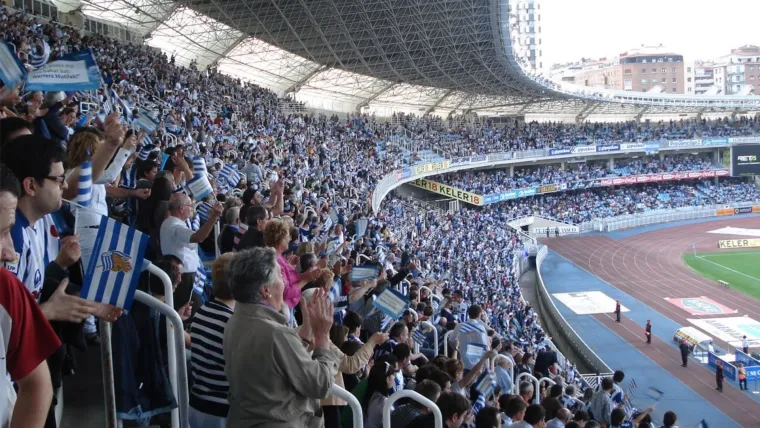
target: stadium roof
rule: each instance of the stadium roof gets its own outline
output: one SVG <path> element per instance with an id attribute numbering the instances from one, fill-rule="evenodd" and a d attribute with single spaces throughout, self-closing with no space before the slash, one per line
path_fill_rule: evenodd
<path id="1" fill-rule="evenodd" d="M 84 0 L 83 10 L 85 14 L 122 24 L 142 34 L 150 45 L 175 54 L 178 64 L 188 64 L 195 59 L 201 68 L 216 64 L 221 71 L 270 88 L 281 94 L 293 94 L 313 107 L 336 111 L 355 111 L 362 107 L 444 115 L 452 111 L 474 111 L 491 114 L 557 113 L 584 116 L 592 114 L 639 114 L 726 111 L 760 111 L 760 96 L 695 96 L 625 92 L 563 86 L 525 73 L 512 54 L 509 0 L 194 0 L 179 2 L 164 0 Z"/>

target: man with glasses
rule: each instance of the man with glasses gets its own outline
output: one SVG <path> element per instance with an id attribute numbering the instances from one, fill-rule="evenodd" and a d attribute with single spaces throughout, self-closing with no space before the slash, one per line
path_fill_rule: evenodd
<path id="1" fill-rule="evenodd" d="M 196 231 L 188 227 L 186 221 L 194 216 L 194 205 L 191 199 L 185 194 L 178 193 L 172 195 L 169 204 L 169 215 L 162 223 L 160 229 L 160 245 L 162 254 L 175 256 L 180 259 L 184 267 L 184 272 L 182 276 L 182 280 L 175 293 L 175 308 L 180 308 L 192 298 L 194 311 L 200 306 L 200 299 L 192 294 L 194 280 L 198 269 L 202 268 L 201 262 L 198 252 L 198 244 L 206 239 L 213 229 L 217 219 L 223 213 L 223 205 L 217 202 L 210 214 L 210 218 Z"/>
<path id="2" fill-rule="evenodd" d="M 80 250 L 76 235 L 60 239 L 50 214 L 60 209 L 62 205 L 62 193 L 67 187 L 64 175 L 63 160 L 66 154 L 59 145 L 49 140 L 34 135 L 23 135 L 3 145 L 2 162 L 9 167 L 21 184 L 22 190 L 16 213 L 16 221 L 11 233 L 17 254 L 15 262 L 5 262 L 5 267 L 21 280 L 38 303 L 46 269 L 51 262 L 64 271 L 70 267 L 79 259 Z"/>

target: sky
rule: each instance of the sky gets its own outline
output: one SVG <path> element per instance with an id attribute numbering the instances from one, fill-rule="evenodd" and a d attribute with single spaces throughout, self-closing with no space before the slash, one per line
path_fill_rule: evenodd
<path id="1" fill-rule="evenodd" d="M 696 0 L 539 0 L 541 4 L 541 23 L 544 66 L 547 70 L 554 63 L 577 61 L 582 57 L 591 58 L 611 57 L 642 45 L 664 45 L 674 52 L 683 54 L 686 61 L 711 59 L 730 53 L 730 49 L 747 44 L 760 45 L 760 30 L 757 24 L 760 13 L 760 0 L 728 0 L 718 1 Z"/>

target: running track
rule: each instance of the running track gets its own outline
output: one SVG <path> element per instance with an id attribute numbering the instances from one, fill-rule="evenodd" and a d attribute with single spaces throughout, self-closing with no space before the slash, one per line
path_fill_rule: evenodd
<path id="1" fill-rule="evenodd" d="M 616 240 L 605 235 L 591 235 L 547 240 L 549 247 L 575 264 L 635 298 L 661 314 L 684 326 L 690 325 L 686 318 L 697 318 L 663 299 L 705 296 L 739 312 L 728 316 L 747 316 L 760 321 L 760 302 L 738 291 L 724 289 L 713 281 L 706 279 L 691 271 L 681 260 L 682 253 L 692 251 L 692 244 L 696 244 L 698 251 L 717 251 L 717 240 L 722 239 L 737 239 L 741 236 L 710 234 L 704 232 L 728 226 L 752 228 L 760 228 L 760 217 L 749 217 L 694 224 L 647 232 Z M 725 342 L 715 339 L 715 343 L 725 349 L 729 349 Z"/>
<path id="2" fill-rule="evenodd" d="M 607 235 L 590 235 L 547 240 L 549 247 L 576 265 L 586 270 L 681 325 L 690 325 L 686 318 L 696 318 L 674 305 L 665 301 L 665 297 L 679 298 L 705 296 L 739 312 L 728 316 L 749 315 L 752 319 L 760 320 L 760 302 L 737 291 L 725 289 L 691 271 L 681 260 L 682 253 L 692 251 L 692 245 L 696 244 L 698 251 L 717 250 L 717 239 L 736 239 L 741 237 L 710 234 L 704 232 L 728 226 L 754 228 L 760 228 L 760 217 L 739 218 L 680 226 L 637 234 L 617 240 Z M 613 314 L 596 314 L 595 318 L 686 385 L 745 427 L 760 427 L 760 417 L 757 413 L 757 402 L 729 384 L 725 386 L 722 395 L 714 390 L 714 373 L 693 361 L 687 369 L 680 367 L 680 357 L 674 348 L 654 335 L 652 345 L 646 345 L 642 338 L 642 328 L 625 316 L 620 324 L 614 322 Z M 715 339 L 716 344 L 728 350 L 726 343 Z"/>

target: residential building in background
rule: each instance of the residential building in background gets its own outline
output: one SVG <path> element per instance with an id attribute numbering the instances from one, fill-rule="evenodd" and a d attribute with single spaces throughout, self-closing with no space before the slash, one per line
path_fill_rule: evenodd
<path id="1" fill-rule="evenodd" d="M 713 95 L 717 94 L 714 81 L 714 64 L 711 62 L 695 62 L 693 72 L 693 92 L 689 92 L 697 95 L 701 95 L 705 94 L 709 95 Z"/>
<path id="2" fill-rule="evenodd" d="M 515 57 L 525 65 L 535 74 L 543 74 L 544 70 L 541 33 L 541 13 L 540 2 L 537 0 L 518 0 L 516 1 L 510 1 L 510 22 L 512 29 L 512 44 L 514 51 Z"/>
<path id="3" fill-rule="evenodd" d="M 580 63 L 552 68 L 550 75 L 554 79 L 583 86 L 628 91 L 685 94 L 686 80 L 683 56 L 661 46 L 645 46 L 627 51 L 612 59 L 603 58 L 595 61 L 583 59 Z"/>
<path id="4" fill-rule="evenodd" d="M 760 47 L 753 45 L 745 45 L 736 49 L 732 49 L 730 54 L 718 58 L 713 66 L 713 82 L 720 94 L 733 95 L 755 95 L 760 94 Z"/>

